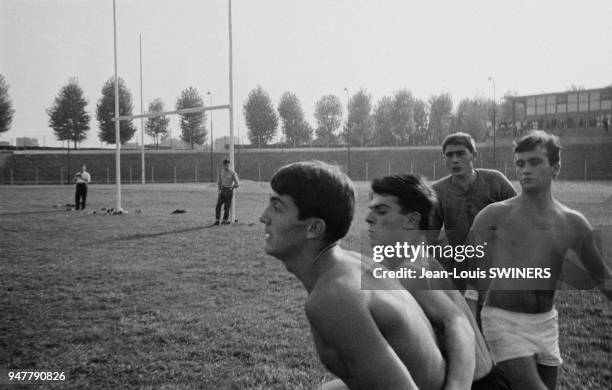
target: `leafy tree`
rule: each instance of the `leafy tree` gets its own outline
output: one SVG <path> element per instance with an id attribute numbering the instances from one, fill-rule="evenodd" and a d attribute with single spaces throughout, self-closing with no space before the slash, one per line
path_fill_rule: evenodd
<path id="1" fill-rule="evenodd" d="M 153 137 L 156 149 L 158 149 L 159 141 L 168 138 L 168 127 L 170 119 L 164 115 L 159 115 L 161 116 L 148 117 L 145 127 L 145 131 L 147 135 Z M 148 112 L 151 113 L 157 113 L 165 111 L 163 102 L 160 97 L 150 102 Z"/>
<path id="2" fill-rule="evenodd" d="M 207 116 L 205 111 L 186 114 L 181 114 L 179 123 L 182 131 L 181 138 L 185 143 L 189 144 L 192 149 L 194 149 L 194 144 L 201 145 L 203 144 L 207 136 L 206 123 Z M 203 100 L 196 88 L 190 87 L 181 92 L 181 94 L 177 100 L 176 105 L 177 110 L 186 108 L 201 107 L 204 105 Z"/>
<path id="3" fill-rule="evenodd" d="M 10 128 L 14 112 L 16 112 L 12 108 L 12 102 L 8 94 L 9 86 L 6 82 L 4 76 L 0 73 L 0 133 L 7 132 Z"/>
<path id="4" fill-rule="evenodd" d="M 392 128 L 396 139 L 402 144 L 407 144 L 415 133 L 414 110 L 414 104 L 415 100 L 410 91 L 403 89 L 394 94 L 391 115 Z"/>
<path id="5" fill-rule="evenodd" d="M 304 114 L 299 100 L 295 94 L 291 92 L 285 92 L 281 97 L 278 107 L 278 112 L 282 122 L 282 127 L 285 138 L 285 142 L 290 145 L 301 145 L 309 142 L 312 136 L 312 128 L 304 121 Z"/>
<path id="6" fill-rule="evenodd" d="M 461 100 L 458 106 L 456 116 L 456 130 L 470 134 L 477 142 L 484 141 L 487 135 L 487 130 L 489 118 L 489 108 L 492 104 L 492 101 L 481 98 L 477 98 L 471 99 L 467 98 L 462 100 Z"/>
<path id="7" fill-rule="evenodd" d="M 278 124 L 278 117 L 273 106 L 270 98 L 268 94 L 261 86 L 257 86 L 255 89 L 251 90 L 246 101 L 243 106 L 243 110 L 246 124 L 249 130 L 248 135 L 251 144 L 256 145 L 267 145 L 274 138 Z"/>
<path id="8" fill-rule="evenodd" d="M 90 126 L 89 124 L 90 116 L 86 111 L 87 100 L 83 96 L 83 91 L 76 78 L 71 78 L 66 85 L 62 87 L 55 99 L 51 107 L 46 110 L 49 117 L 49 126 L 53 129 L 58 140 L 66 140 L 74 142 L 74 148 L 76 149 L 77 143 L 86 139 Z"/>
<path id="9" fill-rule="evenodd" d="M 382 146 L 389 146 L 396 145 L 397 143 L 396 137 L 393 131 L 393 124 L 391 119 L 393 108 L 393 100 L 390 96 L 385 96 L 380 99 L 374 111 L 374 144 Z"/>
<path id="10" fill-rule="evenodd" d="M 314 115 L 318 125 L 316 130 L 318 138 L 327 140 L 327 146 L 331 145 L 336 136 L 335 131 L 340 127 L 342 120 L 343 109 L 339 98 L 333 94 L 324 96 L 316 102 Z"/>
<path id="11" fill-rule="evenodd" d="M 372 114 L 371 94 L 367 93 L 368 92 L 362 89 L 350 98 L 348 107 L 349 111 L 348 118 L 348 124 L 350 132 L 350 140 L 351 145 L 359 145 L 364 146 L 373 138 L 373 130 L 374 120 Z"/>
<path id="12" fill-rule="evenodd" d="M 441 143 L 444 137 L 449 134 L 451 122 L 451 117 L 453 106 L 452 97 L 446 93 L 447 94 L 434 95 L 429 100 L 430 111 L 429 120 L 429 133 L 435 143 Z"/>
<path id="13" fill-rule="evenodd" d="M 115 144 L 115 123 L 113 119 L 115 116 L 115 81 L 114 76 L 105 82 L 101 90 L 102 96 L 98 102 L 97 107 L 96 117 L 99 123 L 99 131 L 98 136 L 101 141 L 111 144 Z M 133 106 L 131 93 L 125 85 L 123 79 L 118 78 L 119 96 L 119 116 L 127 116 L 132 115 Z M 136 131 L 135 127 L 131 120 L 120 120 L 120 143 L 123 144 L 131 139 Z"/>
<path id="14" fill-rule="evenodd" d="M 427 127 L 428 123 L 428 108 L 426 103 L 420 99 L 416 99 L 414 105 L 414 115 L 415 131 L 414 144 L 427 144 L 429 140 L 428 137 Z"/>

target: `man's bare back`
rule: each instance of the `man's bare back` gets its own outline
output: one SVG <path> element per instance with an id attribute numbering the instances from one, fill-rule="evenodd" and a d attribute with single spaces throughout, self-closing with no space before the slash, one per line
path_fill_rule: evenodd
<path id="1" fill-rule="evenodd" d="M 320 276 L 306 301 L 306 313 L 310 323 L 317 349 L 323 363 L 351 388 L 358 388 L 358 383 L 366 383 L 368 377 L 393 375 L 386 370 L 406 369 L 418 388 L 440 389 L 444 382 L 445 363 L 437 344 L 433 330 L 423 311 L 412 296 L 400 286 L 386 280 L 375 279 L 368 270 L 374 263 L 368 259 L 363 259 L 356 253 L 334 248 L 333 252 L 319 259 Z M 369 373 L 354 369 L 361 365 L 343 352 L 345 348 L 362 350 L 363 359 L 370 360 L 367 364 Z M 373 361 L 370 356 L 383 356 L 389 360 L 400 359 L 396 362 Z M 380 354 L 375 351 L 381 348 L 392 348 L 394 353 Z M 364 376 L 359 378 L 354 375 Z"/>

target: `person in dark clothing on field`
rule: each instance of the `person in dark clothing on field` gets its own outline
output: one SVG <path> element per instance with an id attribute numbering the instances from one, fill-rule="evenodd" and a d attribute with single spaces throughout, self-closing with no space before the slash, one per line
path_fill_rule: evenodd
<path id="1" fill-rule="evenodd" d="M 76 183 L 75 200 L 75 210 L 85 209 L 87 196 L 88 184 L 91 180 L 91 176 L 86 170 L 86 165 L 82 164 L 80 171 L 75 174 L 74 179 Z"/>
<path id="2" fill-rule="evenodd" d="M 223 163 L 223 167 L 219 175 L 218 182 L 218 187 L 219 193 L 215 211 L 215 225 L 219 225 L 221 208 L 223 204 L 224 209 L 223 220 L 222 224 L 230 224 L 229 217 L 229 211 L 231 206 L 233 195 L 233 189 L 239 187 L 239 180 L 235 171 L 230 168 L 230 160 L 224 158 Z"/>

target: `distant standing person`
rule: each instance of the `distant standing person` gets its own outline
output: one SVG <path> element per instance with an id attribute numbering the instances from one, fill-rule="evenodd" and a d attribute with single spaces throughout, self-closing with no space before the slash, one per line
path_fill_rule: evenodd
<path id="1" fill-rule="evenodd" d="M 223 159 L 223 167 L 219 175 L 218 182 L 218 189 L 219 193 L 215 211 L 215 225 L 219 225 L 221 208 L 223 204 L 224 210 L 223 220 L 222 224 L 230 224 L 229 217 L 229 213 L 232 202 L 234 188 L 239 188 L 239 181 L 238 176 L 235 171 L 230 168 L 230 159 Z"/>
<path id="2" fill-rule="evenodd" d="M 85 209 L 86 205 L 86 201 L 88 188 L 88 184 L 91 180 L 91 176 L 86 170 L 86 164 L 81 164 L 81 170 L 75 174 L 74 179 L 76 183 L 75 200 L 75 210 Z"/>
<path id="3" fill-rule="evenodd" d="M 449 244 L 455 246 L 464 244 L 475 216 L 486 206 L 515 196 L 516 192 L 508 179 L 500 171 L 488 169 L 474 169 L 474 162 L 478 154 L 474 139 L 469 134 L 459 132 L 448 135 L 442 142 L 442 150 L 450 175 L 443 178 L 432 184 L 438 198 L 438 206 L 433 215 L 432 228 L 437 234 L 443 226 L 445 235 Z M 456 262 L 452 259 L 439 259 L 447 270 L 452 271 L 453 267 L 459 271 L 467 269 L 468 262 Z M 455 284 L 459 290 L 465 290 L 465 279 L 456 279 Z"/>

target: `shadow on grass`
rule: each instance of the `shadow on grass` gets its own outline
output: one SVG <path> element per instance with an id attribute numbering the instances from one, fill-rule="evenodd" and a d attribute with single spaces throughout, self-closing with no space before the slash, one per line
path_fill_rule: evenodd
<path id="1" fill-rule="evenodd" d="M 106 244 L 114 242 L 119 242 L 153 238 L 169 235 L 186 233 L 213 228 L 222 229 L 226 227 L 213 224 L 197 226 L 186 228 L 167 231 L 143 234 L 141 233 L 119 237 L 95 241 L 81 245 L 82 246 L 88 246 L 100 244 Z M 235 223 L 231 225 L 231 227 L 244 226 L 254 226 L 256 223 Z"/>

